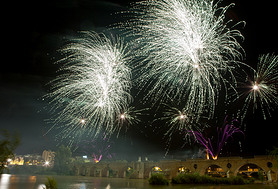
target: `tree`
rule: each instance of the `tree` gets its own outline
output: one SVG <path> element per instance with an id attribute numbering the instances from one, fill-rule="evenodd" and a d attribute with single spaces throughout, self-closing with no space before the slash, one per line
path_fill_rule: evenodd
<path id="1" fill-rule="evenodd" d="M 69 147 L 65 147 L 64 145 L 61 145 L 55 153 L 54 166 L 54 171 L 55 171 L 59 174 L 64 174 L 68 175 L 72 174 L 72 153 Z"/>
<path id="2" fill-rule="evenodd" d="M 12 135 L 9 134 L 11 133 L 7 130 L 4 129 L 0 131 L 0 174 L 2 174 L 6 168 L 7 169 L 8 169 L 6 165 L 7 159 L 10 158 L 14 157 L 14 151 L 18 146 L 20 143 L 20 137 L 18 133 L 16 133 Z"/>
<path id="3" fill-rule="evenodd" d="M 53 178 L 47 177 L 48 181 L 47 179 L 47 182 L 45 182 L 45 188 L 43 189 L 57 189 L 57 182 L 53 176 Z"/>

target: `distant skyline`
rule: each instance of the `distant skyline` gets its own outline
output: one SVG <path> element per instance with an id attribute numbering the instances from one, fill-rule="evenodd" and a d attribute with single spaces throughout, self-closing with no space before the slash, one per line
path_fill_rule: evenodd
<path id="1" fill-rule="evenodd" d="M 84 1 L 78 0 L 62 1 L 43 1 L 11 2 L 4 6 L 12 13 L 4 17 L 4 29 L 5 51 L 0 72 L 0 128 L 9 130 L 13 132 L 18 131 L 21 135 L 21 144 L 16 151 L 17 154 L 42 153 L 43 150 L 56 150 L 56 144 L 53 135 L 44 135 L 50 126 L 47 122 L 50 114 L 43 108 L 48 105 L 41 97 L 47 93 L 48 88 L 47 83 L 54 78 L 59 67 L 55 62 L 59 59 L 58 49 L 62 47 L 66 39 L 76 36 L 79 31 L 86 30 L 93 30 L 99 32 L 120 19 L 119 15 L 112 14 L 126 9 L 129 2 L 136 2 L 129 0 L 107 0 L 103 1 L 90 0 Z M 246 54 L 243 62 L 255 67 L 259 54 L 268 53 L 274 53 L 278 56 L 278 37 L 275 23 L 278 17 L 276 7 L 273 0 L 267 0 L 260 2 L 248 2 L 240 0 L 226 0 L 221 3 L 225 5 L 235 2 L 235 6 L 227 12 L 227 18 L 239 21 L 246 21 L 246 26 L 240 30 L 246 38 L 242 44 Z M 255 154 L 265 154 L 266 150 L 278 145 L 276 132 L 277 118 L 277 108 L 270 119 L 264 120 L 257 114 L 247 116 L 244 127 L 245 136 L 242 140 L 242 154 L 248 155 Z M 115 145 L 111 149 L 121 153 L 129 153 L 147 154 L 164 152 L 165 145 L 159 135 L 150 128 L 144 129 L 142 125 L 140 128 L 130 128 L 127 134 L 113 138 Z M 184 147 L 181 151 L 193 151 L 201 146 L 193 143 Z M 179 151 L 180 147 L 176 146 L 172 152 Z M 223 123 L 219 121 L 218 127 Z"/>

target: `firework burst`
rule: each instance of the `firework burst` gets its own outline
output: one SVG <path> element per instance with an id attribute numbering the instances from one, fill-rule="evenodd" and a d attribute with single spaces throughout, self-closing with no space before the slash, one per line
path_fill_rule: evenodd
<path id="1" fill-rule="evenodd" d="M 262 111 L 264 119 L 267 119 L 268 116 L 271 116 L 271 112 L 278 106 L 278 97 L 277 99 L 278 89 L 278 56 L 273 55 L 269 54 L 259 55 L 257 69 L 254 73 L 252 77 L 248 82 L 249 84 L 242 87 L 246 90 L 239 96 L 245 98 L 245 102 L 243 108 L 243 118 L 244 118 L 249 109 L 253 109 L 253 114 L 256 109 L 260 109 Z"/>
<path id="2" fill-rule="evenodd" d="M 241 47 L 237 39 L 243 37 L 238 30 L 227 27 L 229 22 L 225 22 L 225 13 L 230 6 L 220 7 L 209 0 L 191 0 L 187 1 L 179 0 L 158 0 L 160 1 L 147 0 L 134 4 L 130 13 L 132 17 L 128 22 L 122 24 L 122 26 L 127 28 L 127 36 L 134 36 L 133 44 L 135 49 L 134 53 L 139 59 L 137 66 L 138 79 L 140 88 L 146 88 L 149 90 L 145 100 L 154 99 L 155 103 L 167 99 L 174 99 L 184 103 L 184 107 L 200 114 L 207 114 L 212 117 L 220 88 L 223 83 L 226 87 L 235 83 L 234 77 L 232 71 L 237 59 L 241 58 Z"/>
<path id="3" fill-rule="evenodd" d="M 164 112 L 163 111 L 163 116 L 157 120 L 165 121 L 165 125 L 167 125 L 167 130 L 165 134 L 165 136 L 169 136 L 171 138 L 174 133 L 178 132 L 183 133 L 181 132 L 192 130 L 196 130 L 201 132 L 203 130 L 204 126 L 200 124 L 200 122 L 201 116 L 199 115 L 194 114 L 188 110 L 184 109 L 181 110 L 175 107 L 170 107 L 166 105 L 165 104 L 166 108 Z"/>
<path id="4" fill-rule="evenodd" d="M 62 66 L 59 76 L 51 83 L 53 87 L 51 92 L 47 96 L 50 100 L 51 111 L 54 115 L 52 121 L 55 126 L 54 128 L 59 128 L 59 134 L 63 139 L 67 138 L 74 140 L 85 133 L 88 136 L 95 136 L 102 132 L 109 134 L 113 133 L 115 129 L 114 124 L 116 117 L 120 114 L 122 110 L 127 108 L 131 100 L 130 90 L 131 86 L 131 70 L 127 65 L 130 60 L 128 55 L 126 46 L 120 38 L 107 37 L 103 34 L 99 34 L 91 32 L 84 32 L 82 37 L 67 45 L 62 51 L 65 58 L 61 60 Z"/>
<path id="5" fill-rule="evenodd" d="M 190 134 L 184 135 L 185 130 L 186 131 L 194 131 L 202 132 L 204 128 L 205 128 L 209 125 L 203 124 L 204 119 L 205 118 L 200 115 L 190 112 L 190 110 L 176 108 L 178 107 L 168 106 L 167 104 L 163 104 L 163 112 L 160 113 L 162 114 L 157 116 L 159 117 L 153 121 L 155 122 L 159 121 L 158 122 L 164 125 L 163 127 L 159 127 L 159 130 L 166 131 L 164 132 L 164 136 L 166 139 L 166 145 L 165 149 L 166 151 L 165 156 L 169 152 L 171 145 L 173 141 L 171 140 L 175 140 L 175 136 L 183 140 L 183 142 L 186 141 L 186 143 L 191 142 L 191 136 Z"/>
<path id="6" fill-rule="evenodd" d="M 115 122 L 116 128 L 117 126 L 116 130 L 118 130 L 118 134 L 120 133 L 121 129 L 125 128 L 125 132 L 127 132 L 127 131 L 131 125 L 139 124 L 138 123 L 142 120 L 139 118 L 147 114 L 143 113 L 147 110 L 148 110 L 148 108 L 140 109 L 141 110 L 136 110 L 135 107 L 130 107 L 120 113 L 117 117 L 116 121 Z"/>

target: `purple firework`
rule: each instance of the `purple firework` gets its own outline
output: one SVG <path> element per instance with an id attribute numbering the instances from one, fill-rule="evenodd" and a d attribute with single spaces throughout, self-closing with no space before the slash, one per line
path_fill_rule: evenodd
<path id="1" fill-rule="evenodd" d="M 102 138 L 100 139 L 96 139 L 89 142 L 88 141 L 89 145 L 87 148 L 88 153 L 91 154 L 92 157 L 95 163 L 97 163 L 101 161 L 103 157 L 104 158 L 111 159 L 113 155 L 110 152 L 111 144 L 107 138 Z"/>
<path id="2" fill-rule="evenodd" d="M 200 132 L 196 131 L 188 131 L 189 134 L 193 135 L 196 139 L 196 141 L 205 147 L 207 151 L 207 159 L 209 159 L 209 153 L 214 160 L 216 160 L 217 159 L 219 154 L 225 143 L 234 133 L 240 133 L 244 134 L 240 129 L 235 126 L 234 127 L 234 122 L 238 122 L 236 119 L 232 120 L 229 124 L 227 121 L 227 115 L 224 121 L 224 126 L 221 128 L 217 128 L 218 138 L 217 143 L 215 148 L 214 149 L 210 138 L 206 139 Z"/>

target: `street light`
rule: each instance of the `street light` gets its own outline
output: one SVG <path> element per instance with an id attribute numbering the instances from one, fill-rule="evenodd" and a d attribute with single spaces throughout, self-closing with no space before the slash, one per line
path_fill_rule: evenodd
<path id="1" fill-rule="evenodd" d="M 44 165 L 47 166 L 49 166 L 50 162 L 49 161 L 45 161 Z"/>

